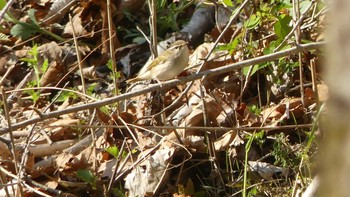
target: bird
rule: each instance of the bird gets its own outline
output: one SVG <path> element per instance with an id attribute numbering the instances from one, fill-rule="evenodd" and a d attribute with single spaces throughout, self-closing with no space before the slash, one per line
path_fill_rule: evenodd
<path id="1" fill-rule="evenodd" d="M 187 67 L 189 59 L 189 50 L 186 41 L 182 40 L 178 40 L 172 43 L 170 47 L 156 58 L 149 64 L 144 65 L 144 66 L 140 71 L 136 77 L 125 81 L 129 84 L 139 81 L 155 79 L 157 82 L 164 81 L 175 78 L 178 75 Z"/>

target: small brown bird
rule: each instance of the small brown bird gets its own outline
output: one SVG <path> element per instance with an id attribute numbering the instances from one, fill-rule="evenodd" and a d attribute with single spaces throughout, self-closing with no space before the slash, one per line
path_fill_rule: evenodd
<path id="1" fill-rule="evenodd" d="M 139 72 L 137 77 L 128 80 L 125 82 L 129 83 L 146 80 L 154 79 L 158 81 L 163 81 L 175 78 L 178 75 L 186 68 L 189 60 L 189 50 L 187 46 L 187 42 L 182 40 L 178 40 L 173 43 L 168 49 L 151 62 L 148 66 L 146 65 Z"/>

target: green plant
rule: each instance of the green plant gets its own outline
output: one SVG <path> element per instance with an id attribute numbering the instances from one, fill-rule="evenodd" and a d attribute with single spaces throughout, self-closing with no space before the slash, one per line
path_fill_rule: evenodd
<path id="1" fill-rule="evenodd" d="M 72 98 L 70 99 L 74 99 L 73 100 L 78 98 L 78 97 L 77 93 L 73 92 L 74 91 L 78 91 L 76 90 L 78 89 L 74 88 L 73 87 L 73 91 L 60 91 L 57 95 L 58 95 L 58 99 L 57 97 L 56 102 L 64 102 L 66 100 Z"/>
<path id="2" fill-rule="evenodd" d="M 126 196 L 125 193 L 123 186 L 120 184 L 119 184 L 118 188 L 116 187 L 112 189 L 113 194 L 116 196 L 121 197 L 125 197 Z"/>
<path id="3" fill-rule="evenodd" d="M 117 84 L 117 78 L 118 80 L 121 76 L 121 75 L 120 71 L 117 71 L 117 73 L 115 69 L 113 69 L 112 60 L 110 60 L 108 61 L 106 66 L 112 71 L 110 75 L 108 76 L 110 80 L 111 80 L 115 83 L 113 84 Z M 114 91 L 115 95 L 121 94 L 120 93 L 120 89 L 116 88 L 115 89 L 115 93 Z"/>
<path id="4" fill-rule="evenodd" d="M 6 1 L 4 0 L 0 0 L 0 10 L 1 10 L 5 7 L 6 3 Z"/>
<path id="5" fill-rule="evenodd" d="M 170 28 L 172 32 L 176 32 L 180 30 L 179 25 L 177 24 L 182 24 L 187 21 L 182 20 L 182 21 L 178 19 L 179 15 L 188 7 L 194 2 L 192 1 L 180 1 L 177 3 L 171 2 L 173 3 L 168 3 L 168 1 L 164 0 L 160 0 L 162 1 L 155 1 L 157 2 L 156 7 L 157 5 L 157 19 L 158 35 L 164 35 Z"/>
<path id="6" fill-rule="evenodd" d="M 46 72 L 47 69 L 49 64 L 47 59 L 45 59 L 43 63 L 40 65 L 38 57 L 39 54 L 37 45 L 35 44 L 32 48 L 32 49 L 28 51 L 29 58 L 22 58 L 21 60 L 28 63 L 28 66 L 32 68 L 34 71 L 36 79 L 36 81 L 32 81 L 27 84 L 27 87 L 40 87 L 41 75 Z M 41 92 L 37 91 L 31 89 L 26 91 L 29 95 L 31 95 L 34 102 L 35 102 L 39 99 L 40 93 Z"/>
<path id="7" fill-rule="evenodd" d="M 94 175 L 93 175 L 91 171 L 84 169 L 82 170 L 78 170 L 77 173 L 77 177 L 91 185 L 92 189 L 95 190 L 97 189 L 97 183 L 96 185 L 97 181 L 97 177 Z"/>
<path id="8" fill-rule="evenodd" d="M 250 137 L 247 142 L 245 148 L 245 153 L 244 170 L 243 187 L 243 192 L 242 196 L 244 197 L 248 194 L 246 193 L 247 191 L 247 187 L 248 179 L 247 172 L 249 167 L 248 164 L 248 159 L 249 151 L 251 147 L 252 143 L 254 139 L 255 131 Z"/>
<path id="9" fill-rule="evenodd" d="M 36 10 L 34 9 L 30 9 L 29 11 L 28 9 L 29 22 L 23 22 L 18 20 L 9 13 L 8 12 L 5 16 L 6 20 L 7 20 L 16 24 L 12 27 L 10 32 L 14 37 L 18 37 L 22 39 L 23 40 L 27 39 L 33 35 L 37 33 L 41 33 L 50 36 L 59 41 L 64 41 L 65 39 L 41 27 L 39 22 L 36 19 L 35 14 Z"/>
<path id="10" fill-rule="evenodd" d="M 301 155 L 291 149 L 292 145 L 289 142 L 288 138 L 282 133 L 280 133 L 280 134 L 276 136 L 276 139 L 273 145 L 273 149 L 271 153 L 274 156 L 275 160 L 274 164 L 278 166 L 286 167 L 290 167 L 291 168 L 295 167 L 300 163 L 301 159 Z"/>
<path id="11" fill-rule="evenodd" d="M 113 156 L 114 158 L 118 159 L 118 154 L 119 156 L 120 152 L 119 148 L 115 146 L 110 146 L 112 147 L 108 147 L 106 150 L 106 152 L 107 152 Z M 125 151 L 124 151 L 120 154 L 122 154 L 121 157 L 124 158 L 126 157 L 128 153 Z"/>

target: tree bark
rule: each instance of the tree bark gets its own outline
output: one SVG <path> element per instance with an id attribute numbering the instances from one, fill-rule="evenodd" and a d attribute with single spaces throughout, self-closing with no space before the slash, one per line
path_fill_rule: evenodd
<path id="1" fill-rule="evenodd" d="M 329 44 L 327 50 L 327 56 L 328 60 L 325 64 L 330 93 L 330 98 L 326 108 L 327 114 L 323 126 L 323 140 L 320 147 L 321 151 L 319 162 L 321 179 L 320 185 L 317 196 L 334 196 L 338 197 L 345 196 L 349 196 L 350 192 L 350 0 L 334 0 L 329 2 L 331 4 L 331 13 L 330 23 L 328 29 L 328 40 Z"/>

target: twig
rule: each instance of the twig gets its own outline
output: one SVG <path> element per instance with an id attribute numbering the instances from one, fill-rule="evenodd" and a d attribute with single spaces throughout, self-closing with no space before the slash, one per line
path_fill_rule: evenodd
<path id="1" fill-rule="evenodd" d="M 4 87 L 1 87 L 2 97 L 4 103 L 2 104 L 4 105 L 5 117 L 6 117 L 9 130 L 10 137 L 11 143 L 11 150 L 13 158 L 15 169 L 16 172 L 20 179 L 19 167 L 18 160 L 17 162 L 18 156 L 15 147 L 14 137 L 13 134 L 12 125 L 9 113 L 8 103 L 6 102 L 7 100 L 5 91 Z M 21 193 L 19 194 L 23 194 L 23 192 L 21 184 L 18 184 L 18 191 Z"/>
<path id="2" fill-rule="evenodd" d="M 298 58 L 299 68 L 299 72 L 300 90 L 301 98 L 303 110 L 305 109 L 305 105 L 304 86 L 304 75 L 303 70 L 304 72 L 302 61 L 303 54 L 300 52 L 298 54 L 299 60 Z M 300 16 L 300 4 L 299 0 L 293 0 L 293 7 L 294 12 L 293 17 L 295 22 L 298 18 L 300 20 L 302 19 L 304 15 L 303 16 Z M 298 46 L 301 42 L 301 26 L 302 25 L 298 24 L 293 25 L 296 27 L 295 31 L 294 31 L 296 43 Z M 307 121 L 307 117 L 305 112 L 304 115 L 304 120 Z M 314 2 L 313 0 L 313 2 L 309 7 L 308 9 L 310 9 Z"/>
<path id="3" fill-rule="evenodd" d="M 314 92 L 316 101 L 316 108 L 319 109 L 320 105 L 319 97 L 318 92 L 317 81 L 316 77 L 317 73 L 316 70 L 315 59 L 311 59 L 310 62 L 310 66 L 312 81 L 312 88 Z"/>
<path id="4" fill-rule="evenodd" d="M 35 189 L 23 181 L 19 179 L 19 177 L 13 174 L 1 166 L 0 167 L 0 172 L 2 172 L 8 176 L 12 178 L 17 180 L 19 185 L 22 184 L 29 190 L 32 191 L 37 194 L 41 196 L 48 197 L 52 197 L 42 192 L 37 189 Z M 18 196 L 17 194 L 16 196 Z M 22 196 L 24 196 L 23 194 Z"/>
<path id="5" fill-rule="evenodd" d="M 117 173 L 120 162 L 122 159 L 121 157 L 123 152 L 125 148 L 125 143 L 126 145 L 127 140 L 124 138 L 123 142 L 120 148 L 119 154 L 117 155 L 116 162 L 111 178 L 108 185 L 107 191 L 109 192 L 112 188 L 116 175 L 116 173 Z"/>
<path id="6" fill-rule="evenodd" d="M 0 22 L 1 22 L 6 12 L 10 7 L 14 1 L 15 0 L 10 0 L 1 11 L 0 14 Z"/>
<path id="7" fill-rule="evenodd" d="M 110 55 L 112 67 L 113 79 L 114 85 L 115 87 L 114 92 L 116 96 L 119 92 L 118 89 L 119 89 L 117 81 L 117 74 L 116 76 L 117 70 L 115 54 L 115 46 L 114 48 L 116 38 L 116 34 L 115 30 L 114 33 L 112 27 L 114 27 L 112 17 L 111 4 L 111 0 L 107 0 L 107 8 L 108 22 L 109 38 Z"/>
<path id="8" fill-rule="evenodd" d="M 105 125 L 101 126 L 101 125 L 96 126 L 88 125 L 64 125 L 46 126 L 47 128 L 56 127 L 68 127 L 75 128 L 73 127 L 86 128 L 109 128 L 124 129 L 130 127 L 140 129 L 151 132 L 151 133 L 160 137 L 165 137 L 153 131 L 155 130 L 168 129 L 166 130 L 183 129 L 199 130 L 220 131 L 228 131 L 233 130 L 244 131 L 265 130 L 265 131 L 276 130 L 298 129 L 305 128 L 309 128 L 313 126 L 312 124 L 287 125 L 281 126 L 273 126 L 253 127 L 249 126 L 233 127 L 210 127 L 192 126 L 188 127 L 184 126 L 139 126 L 131 124 L 128 124 L 123 126 L 119 125 Z M 184 144 L 182 143 L 180 142 L 180 144 Z"/>
<path id="9" fill-rule="evenodd" d="M 322 48 L 325 44 L 325 42 L 316 42 L 314 43 L 304 44 L 285 50 L 274 53 L 235 63 L 205 71 L 189 76 L 177 79 L 170 80 L 166 82 L 162 83 L 162 85 L 158 84 L 154 84 L 147 88 L 140 90 L 126 93 L 109 98 L 99 101 L 69 108 L 52 112 L 43 113 L 41 118 L 36 117 L 28 120 L 17 123 L 12 125 L 12 129 L 16 130 L 17 129 L 22 128 L 28 125 L 62 115 L 76 112 L 88 109 L 96 108 L 107 105 L 144 94 L 164 88 L 168 88 L 184 83 L 196 80 L 201 78 L 205 76 L 213 76 L 218 75 L 242 68 L 248 66 L 262 63 L 270 61 L 301 52 L 306 51 L 318 49 Z M 0 128 L 0 135 L 7 133 L 10 129 L 7 127 L 3 127 L 5 128 Z"/>
<path id="10" fill-rule="evenodd" d="M 11 72 L 15 67 L 15 64 L 14 64 L 9 67 L 7 69 L 6 73 L 1 77 L 0 82 L 0 87 L 2 85 L 4 81 Z"/>
<path id="11" fill-rule="evenodd" d="M 71 14 L 70 16 L 69 14 L 69 19 L 72 27 L 72 31 L 73 35 L 74 44 L 76 52 L 77 59 L 80 73 L 81 73 L 81 79 L 83 94 L 86 94 L 86 88 L 85 79 L 83 75 L 83 64 L 82 66 L 83 62 L 81 60 L 81 55 L 80 55 L 78 43 L 75 31 L 74 24 L 72 20 Z"/>
<path id="12" fill-rule="evenodd" d="M 153 59 L 154 59 L 158 56 L 157 43 L 157 28 L 156 19 L 157 21 L 156 14 L 156 7 L 155 0 L 147 0 L 150 12 L 150 22 L 151 38 L 150 48 L 152 53 Z"/>

